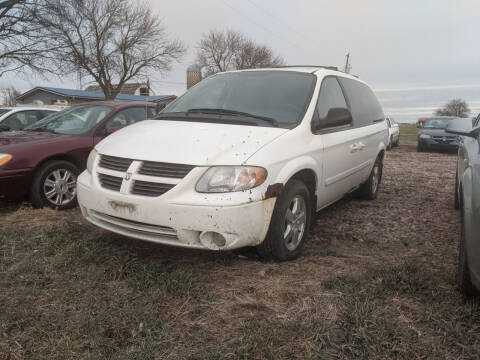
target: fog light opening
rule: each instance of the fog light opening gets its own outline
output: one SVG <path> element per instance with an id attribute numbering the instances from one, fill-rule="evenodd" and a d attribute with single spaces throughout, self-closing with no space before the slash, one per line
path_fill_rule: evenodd
<path id="1" fill-rule="evenodd" d="M 226 240 L 224 236 L 222 234 L 215 232 L 207 231 L 209 232 L 202 232 L 200 236 L 200 239 L 203 245 L 209 248 L 221 248 L 225 246 L 226 244 Z"/>

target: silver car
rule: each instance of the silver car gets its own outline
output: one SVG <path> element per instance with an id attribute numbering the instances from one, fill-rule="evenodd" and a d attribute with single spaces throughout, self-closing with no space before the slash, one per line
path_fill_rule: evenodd
<path id="1" fill-rule="evenodd" d="M 447 132 L 462 136 L 459 145 L 455 194 L 455 206 L 461 210 L 461 237 L 459 249 L 458 278 L 459 291 L 467 295 L 480 295 L 480 126 L 480 114 L 473 123 L 473 129 L 470 120 L 462 123 L 456 122 L 449 125 Z"/>

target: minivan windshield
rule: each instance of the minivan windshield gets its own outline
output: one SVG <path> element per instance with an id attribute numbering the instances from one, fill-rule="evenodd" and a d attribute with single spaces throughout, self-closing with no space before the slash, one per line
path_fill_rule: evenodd
<path id="1" fill-rule="evenodd" d="M 168 115 L 180 114 L 193 118 L 191 121 L 202 121 L 202 117 L 195 117 L 194 114 L 207 114 L 229 123 L 233 117 L 238 123 L 245 121 L 248 126 L 255 120 L 257 125 L 270 126 L 293 127 L 301 120 L 311 99 L 316 79 L 313 74 L 288 71 L 272 71 L 248 71 L 219 74 L 206 78 L 178 99 L 169 105 L 159 114 L 159 118 L 164 118 Z"/>
<path id="2" fill-rule="evenodd" d="M 79 105 L 50 115 L 41 120 L 36 122 L 24 129 L 27 131 L 44 131 L 72 135 L 78 135 L 87 133 L 103 120 L 113 109 L 111 106 L 89 105 Z"/>

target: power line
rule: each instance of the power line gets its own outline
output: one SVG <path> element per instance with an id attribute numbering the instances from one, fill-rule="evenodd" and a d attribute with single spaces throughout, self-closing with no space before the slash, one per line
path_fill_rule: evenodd
<path id="1" fill-rule="evenodd" d="M 305 49 L 299 46 L 299 45 L 292 42 L 280 35 L 275 33 L 268 28 L 262 25 L 253 20 L 247 15 L 242 11 L 228 3 L 226 0 L 221 0 L 223 3 L 225 5 L 237 13 L 243 14 L 243 18 L 247 20 L 253 24 L 261 28 L 272 35 L 282 40 L 287 41 L 291 45 L 305 52 Z"/>
<path id="2" fill-rule="evenodd" d="M 272 18 L 277 20 L 277 22 L 282 23 L 280 24 L 284 25 L 301 37 L 304 38 L 309 37 L 298 31 L 289 24 L 279 17 L 266 10 L 266 9 L 261 6 L 260 6 L 251 0 L 247 0 L 248 2 L 258 9 L 262 11 L 267 15 Z"/>

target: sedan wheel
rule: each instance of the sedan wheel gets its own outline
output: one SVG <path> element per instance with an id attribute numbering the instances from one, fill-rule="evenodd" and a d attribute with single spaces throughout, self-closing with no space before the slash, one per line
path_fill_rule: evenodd
<path id="1" fill-rule="evenodd" d="M 30 199 L 34 207 L 39 208 L 46 206 L 53 208 L 57 208 L 61 210 L 74 207 L 77 203 L 76 190 L 76 182 L 80 171 L 75 165 L 70 162 L 62 160 L 52 160 L 42 165 L 35 173 L 30 192 Z"/>
<path id="2" fill-rule="evenodd" d="M 57 169 L 48 174 L 44 183 L 43 189 L 45 198 L 52 204 L 56 206 L 68 205 L 71 201 L 75 199 L 76 195 L 76 177 L 70 170 L 66 169 Z"/>

